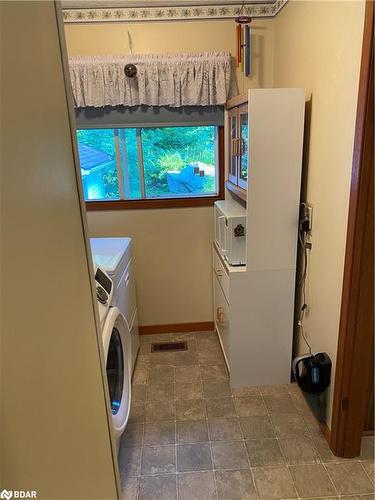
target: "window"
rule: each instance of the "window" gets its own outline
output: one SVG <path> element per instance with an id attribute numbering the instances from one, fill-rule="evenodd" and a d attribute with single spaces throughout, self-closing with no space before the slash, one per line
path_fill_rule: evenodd
<path id="1" fill-rule="evenodd" d="M 84 195 L 88 208 L 105 209 L 134 207 L 141 206 L 167 206 L 200 205 L 211 204 L 221 196 L 221 182 L 223 177 L 220 173 L 222 144 L 222 127 L 204 125 L 196 126 L 143 127 L 133 128 L 104 128 L 78 129 L 77 137 Z M 159 205 L 151 202 L 163 201 Z"/>

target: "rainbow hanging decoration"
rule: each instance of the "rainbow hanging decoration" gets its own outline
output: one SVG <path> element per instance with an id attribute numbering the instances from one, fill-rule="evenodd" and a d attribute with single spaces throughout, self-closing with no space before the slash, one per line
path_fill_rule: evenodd
<path id="1" fill-rule="evenodd" d="M 251 34 L 249 25 L 253 19 L 248 15 L 247 9 L 245 5 L 245 0 L 244 0 L 242 4 L 241 8 L 238 14 L 235 18 L 236 25 L 237 57 L 237 64 L 245 74 L 246 77 L 250 76 L 251 70 Z"/>

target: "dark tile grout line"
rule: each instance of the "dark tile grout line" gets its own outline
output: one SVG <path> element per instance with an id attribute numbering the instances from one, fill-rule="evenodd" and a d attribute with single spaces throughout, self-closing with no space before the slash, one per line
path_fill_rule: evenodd
<path id="1" fill-rule="evenodd" d="M 163 472 L 165 473 L 147 474 L 141 474 L 134 476 L 130 476 L 139 479 L 142 477 L 170 476 L 184 475 L 189 474 L 196 473 L 200 473 L 213 472 L 211 473 L 220 472 L 225 472 L 241 470 L 246 471 L 250 470 L 251 473 L 252 470 L 268 468 L 269 469 L 283 467 L 281 466 L 266 466 L 262 467 L 253 467 L 246 469 L 242 467 L 227 468 L 217 469 L 207 469 L 196 471 L 195 470 L 189 471 L 178 471 L 171 473 Z M 368 493 L 359 493 L 361 494 L 343 495 L 346 496 L 361 496 L 368 495 Z M 329 498 L 332 496 L 341 496 L 339 495 L 331 495 L 326 497 L 324 496 L 318 498 Z M 253 484 L 256 490 L 256 483 Z M 300 498 L 302 497 L 297 497 Z"/>
<path id="2" fill-rule="evenodd" d="M 373 462 L 371 459 L 367 460 L 368 459 L 361 459 L 363 460 L 359 460 L 360 465 L 361 463 L 362 468 L 367 476 L 370 480 L 373 485 L 375 486 L 375 467 L 373 467 L 374 469 L 374 471 L 372 475 L 368 473 L 368 472 L 364 466 L 364 462 L 368 461 Z"/>
<path id="3" fill-rule="evenodd" d="M 265 407 L 268 413 L 267 413 L 272 425 L 274 432 L 278 445 L 279 448 L 284 460 L 285 464 L 287 463 L 285 456 L 278 440 L 275 426 L 271 416 L 268 410 L 269 410 L 261 390 L 260 391 L 262 400 Z M 287 467 L 290 478 L 295 492 L 297 497 L 300 498 L 296 485 L 293 479 L 293 477 L 290 471 L 289 467 Z M 297 410 L 298 410 L 295 406 L 293 401 L 292 400 L 293 407 Z M 290 396 L 288 392 L 289 398 Z"/>
<path id="4" fill-rule="evenodd" d="M 282 465 L 274 465 L 270 466 L 249 467 L 248 469 L 242 467 L 238 467 L 217 469 L 213 468 L 214 469 L 207 469 L 196 471 L 197 470 L 187 471 L 178 471 L 169 473 L 167 472 L 152 474 L 139 474 L 131 477 L 137 478 L 146 477 L 168 476 L 185 475 L 195 473 L 220 472 L 224 472 L 241 470 L 245 471 L 253 469 L 262 469 L 267 468 L 269 469 L 283 467 Z M 350 496 L 362 496 L 367 494 L 365 493 L 360 494 L 344 495 L 345 497 Z M 328 496 L 322 496 L 318 498 L 331 498 L 332 495 Z M 254 486 L 256 490 L 256 484 L 254 481 Z M 332 496 L 341 496 L 337 494 Z M 304 465 L 309 465 L 307 464 L 301 464 Z M 301 496 L 297 498 L 302 498 Z"/>
<path id="5" fill-rule="evenodd" d="M 260 495 L 251 466 L 250 458 L 246 444 L 245 438 L 244 440 L 244 445 L 247 458 L 252 481 L 257 498 L 260 499 Z M 238 413 L 236 405 L 234 404 L 236 414 L 237 414 L 238 423 L 240 428 L 240 431 L 244 439 L 244 433 Z"/>
<path id="6" fill-rule="evenodd" d="M 267 411 L 268 416 L 274 431 L 275 437 L 267 439 L 276 439 L 285 463 L 284 465 L 279 465 L 252 467 L 250 461 L 246 445 L 246 441 L 253 440 L 244 438 L 244 432 L 241 423 L 236 403 L 237 398 L 232 390 L 230 396 L 226 396 L 217 398 L 207 398 L 205 393 L 202 399 L 205 403 L 205 411 L 206 415 L 205 420 L 207 426 L 208 436 L 208 442 L 205 441 L 200 443 L 207 443 L 210 448 L 211 459 L 212 465 L 212 469 L 193 471 L 187 471 L 181 472 L 177 471 L 177 447 L 186 444 L 198 444 L 197 442 L 191 443 L 186 442 L 182 443 L 177 443 L 177 422 L 194 422 L 194 420 L 177 420 L 177 415 L 175 410 L 175 420 L 146 421 L 146 408 L 148 400 L 147 397 L 147 387 L 149 384 L 149 371 L 151 366 L 147 365 L 147 379 L 145 384 L 138 384 L 146 386 L 146 396 L 143 403 L 145 408 L 143 422 L 138 423 L 142 426 L 141 455 L 139 467 L 138 484 L 138 489 L 137 496 L 138 498 L 141 477 L 151 477 L 169 475 L 176 475 L 176 490 L 178 499 L 178 489 L 177 478 L 178 474 L 187 474 L 205 472 L 213 472 L 216 495 L 218 499 L 218 492 L 216 480 L 216 472 L 222 471 L 245 470 L 250 470 L 250 472 L 257 497 L 260 498 L 257 488 L 252 469 L 257 469 L 281 467 L 285 467 L 288 469 L 293 486 L 298 496 L 295 498 L 300 498 L 293 476 L 290 471 L 290 467 L 295 465 L 322 464 L 336 493 L 336 497 L 340 496 L 327 468 L 323 458 L 316 445 L 313 439 L 313 432 L 311 424 L 306 420 L 304 411 L 296 405 L 294 396 L 299 396 L 303 399 L 303 395 L 291 391 L 288 386 L 283 394 L 290 396 L 295 412 L 302 417 L 309 439 L 320 461 L 320 462 L 313 461 L 306 463 L 288 464 L 284 453 L 279 442 L 280 437 L 278 436 L 272 419 L 272 415 L 263 396 L 273 395 L 275 393 L 264 394 L 258 386 L 258 397 L 260 397 Z M 144 444 L 144 436 L 146 424 L 151 423 L 155 424 L 158 422 L 174 422 L 174 439 L 176 472 L 172 473 L 150 474 L 142 475 L 141 466 L 142 468 L 143 449 L 145 446 L 150 447 L 154 446 Z M 235 417 L 211 417 L 216 420 L 232 418 L 236 418 L 242 437 L 242 439 L 226 441 L 213 441 L 209 425 L 208 409 L 207 404 L 207 399 L 222 399 L 226 397 L 232 399 L 235 411 Z M 212 445 L 217 442 L 243 442 L 245 449 L 248 462 L 248 469 L 237 467 L 229 469 L 215 469 L 213 457 Z M 198 363 L 193 365 L 180 365 L 160 364 L 154 365 L 162 367 L 169 366 L 174 366 L 173 374 L 174 396 L 173 400 L 175 405 L 179 399 L 176 399 L 176 389 L 175 368 L 181 366 L 199 366 L 199 381 L 202 388 L 204 387 L 201 371 L 201 367 L 206 365 L 201 365 L 197 359 Z M 372 483 L 371 478 L 362 464 L 361 467 Z M 334 461 L 331 463 L 340 463 L 344 462 L 338 457 L 338 461 Z M 228 378 L 217 382 L 229 383 Z M 195 350 L 190 352 L 196 352 L 198 358 L 198 345 Z M 173 445 L 158 445 L 153 447 L 172 446 Z M 190 337 L 185 340 L 192 340 Z M 226 362 L 223 359 L 221 364 Z M 322 498 L 330 498 L 328 497 L 319 497 Z M 360 460 L 354 460 L 360 462 Z M 252 439 L 257 440 L 257 438 Z"/>
<path id="7" fill-rule="evenodd" d="M 174 443 L 175 451 L 175 464 L 176 472 L 174 473 L 176 480 L 176 495 L 178 500 L 179 496 L 178 477 L 179 471 L 177 471 L 178 464 L 177 453 L 177 449 L 178 445 L 177 440 L 177 423 L 178 421 L 177 418 L 174 421 L 174 429 L 175 439 L 174 437 L 175 445 Z M 177 402 L 176 393 L 176 375 L 175 368 L 173 373 L 174 377 L 173 384 L 174 386 L 174 401 Z M 218 494 L 215 474 L 213 471 L 213 477 L 215 489 L 216 496 L 217 500 L 218 500 Z M 142 448 L 140 468 L 140 473 L 141 473 L 144 443 L 142 441 Z M 212 466 L 213 464 L 212 448 L 209 443 L 210 450 L 211 460 Z M 203 381 L 200 373 L 199 372 L 200 384 L 203 390 Z M 206 419 L 207 431 L 209 432 L 208 424 L 207 409 L 206 407 Z M 181 474 L 187 474 L 195 472 L 204 472 L 202 471 L 187 471 Z M 145 432 L 146 422 L 147 424 L 145 413 L 145 420 L 143 426 L 143 433 Z M 146 390 L 145 408 L 147 405 L 147 388 Z M 138 499 L 139 493 L 140 481 L 138 485 L 137 497 Z M 176 409 L 175 407 L 175 417 L 177 417 Z M 163 366 L 169 366 L 167 365 L 160 365 Z M 163 446 L 162 444 L 157 446 Z M 163 445 L 166 446 L 171 446 L 169 445 Z M 199 351 L 197 349 L 195 352 Z M 176 368 L 176 365 L 173 367 Z"/>
<path id="8" fill-rule="evenodd" d="M 177 471 L 178 450 L 177 445 L 177 429 L 176 420 L 174 423 L 174 436 L 175 446 L 174 444 L 175 452 L 175 467 Z M 178 486 L 178 478 L 176 473 L 175 475 L 176 494 L 176 496 L 177 500 L 179 499 Z M 175 392 L 175 388 L 174 386 L 174 390 Z"/>
<path id="9" fill-rule="evenodd" d="M 156 447 L 171 446 L 171 444 L 167 444 L 165 445 L 161 444 L 149 445 L 145 445 L 143 444 L 142 446 L 152 447 Z M 174 443 L 174 445 L 178 446 L 184 444 L 182 445 L 189 444 L 198 444 L 198 442 L 194 442 Z M 241 440 L 237 439 L 238 440 L 230 440 L 233 442 L 238 442 L 243 440 L 246 441 L 246 439 L 242 438 Z M 214 441 L 210 440 L 209 443 L 213 443 L 214 444 L 217 442 L 226 442 L 224 441 Z M 306 462 L 306 464 L 311 463 L 309 464 L 314 464 L 318 462 Z M 144 424 L 140 423 L 142 424 L 134 424 L 136 425 L 140 425 L 144 426 Z M 199 443 L 207 443 L 206 441 L 202 441 Z M 287 464 L 285 465 L 291 466 L 294 464 Z M 172 422 L 170 421 L 159 421 L 162 422 Z M 263 466 L 266 467 L 274 467 L 272 466 Z M 157 422 L 156 420 L 155 422 L 151 422 L 153 423 Z M 276 439 L 274 438 L 269 438 L 272 439 Z M 252 467 L 255 468 L 259 468 L 257 467 Z M 222 469 L 217 469 L 220 470 L 224 470 Z M 302 464 L 298 464 L 296 465 L 300 465 Z M 177 420 L 176 423 L 178 422 Z"/>

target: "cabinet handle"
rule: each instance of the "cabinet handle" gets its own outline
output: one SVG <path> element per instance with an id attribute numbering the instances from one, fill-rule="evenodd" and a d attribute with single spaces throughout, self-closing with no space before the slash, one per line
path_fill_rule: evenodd
<path id="1" fill-rule="evenodd" d="M 238 157 L 241 153 L 241 139 L 237 138 L 233 138 L 232 141 L 232 156 Z"/>
<path id="2" fill-rule="evenodd" d="M 237 149 L 237 139 L 233 138 L 232 141 L 232 156 L 238 156 Z"/>
<path id="3" fill-rule="evenodd" d="M 218 270 L 217 268 L 216 273 L 218 277 L 222 277 L 223 275 L 222 271 L 219 269 Z"/>
<path id="4" fill-rule="evenodd" d="M 238 155 L 236 156 L 241 156 L 242 154 L 242 139 L 237 139 L 238 145 Z"/>
<path id="5" fill-rule="evenodd" d="M 223 309 L 222 307 L 218 307 L 217 310 L 217 320 L 219 323 L 223 323 L 224 313 Z"/>

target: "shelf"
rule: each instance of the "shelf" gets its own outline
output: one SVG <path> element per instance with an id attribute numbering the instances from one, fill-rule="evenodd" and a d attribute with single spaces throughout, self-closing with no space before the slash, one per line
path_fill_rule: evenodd
<path id="1" fill-rule="evenodd" d="M 244 201 L 247 202 L 247 191 L 234 184 L 229 181 L 226 181 L 226 188 L 237 196 Z"/>
<path id="2" fill-rule="evenodd" d="M 225 260 L 221 254 L 217 244 L 214 240 L 213 242 L 213 246 L 217 255 L 221 262 L 227 275 L 231 274 L 229 273 L 245 272 L 247 271 L 246 266 L 247 265 L 235 266 L 231 265 Z"/>
<path id="3" fill-rule="evenodd" d="M 238 106 L 244 104 L 248 102 L 248 97 L 247 93 L 245 94 L 238 95 L 230 99 L 226 102 L 226 108 L 227 110 Z"/>

